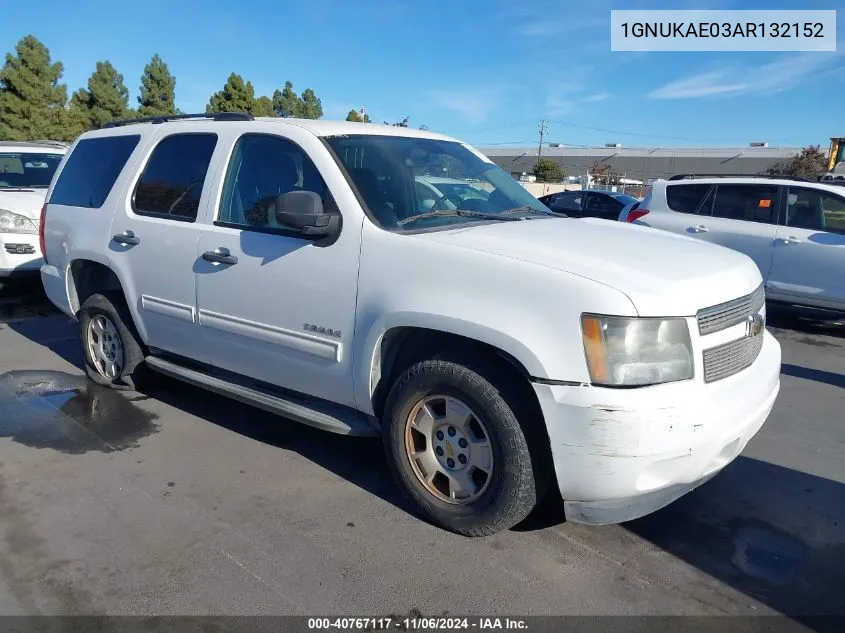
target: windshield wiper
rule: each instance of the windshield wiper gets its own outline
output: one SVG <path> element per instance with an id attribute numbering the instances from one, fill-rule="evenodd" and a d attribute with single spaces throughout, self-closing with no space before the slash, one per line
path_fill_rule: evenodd
<path id="1" fill-rule="evenodd" d="M 36 190 L 32 188 L 18 187 L 4 186 L 0 186 L 0 190 L 4 191 L 15 192 L 33 192 Z"/>
<path id="2" fill-rule="evenodd" d="M 500 221 L 518 221 L 524 219 L 519 217 L 505 216 L 499 213 L 487 213 L 475 211 L 457 209 L 453 210 L 443 209 L 445 210 L 437 210 L 410 216 L 399 221 L 398 224 L 402 226 L 413 221 L 425 218 L 434 217 L 452 217 L 456 216 L 463 217 L 472 217 Z"/>
<path id="3" fill-rule="evenodd" d="M 513 214 L 519 212 L 527 212 L 544 216 L 563 217 L 568 217 L 567 215 L 561 212 L 556 212 L 549 209 L 538 209 L 526 205 L 512 208 L 499 212 L 503 214 Z"/>

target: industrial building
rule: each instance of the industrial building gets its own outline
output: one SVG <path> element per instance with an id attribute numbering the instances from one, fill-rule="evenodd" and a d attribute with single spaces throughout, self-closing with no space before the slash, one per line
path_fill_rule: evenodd
<path id="1" fill-rule="evenodd" d="M 617 144 L 610 144 L 599 147 L 577 147 L 554 144 L 542 147 L 542 157 L 558 161 L 569 180 L 584 178 L 596 162 L 608 164 L 619 177 L 645 183 L 660 178 L 667 178 L 678 173 L 699 174 L 723 174 L 754 175 L 762 173 L 773 164 L 784 159 L 790 158 L 802 150 L 797 147 L 770 147 L 765 143 L 754 143 L 745 147 L 704 148 L 674 147 L 627 147 Z M 538 146 L 517 148 L 503 147 L 480 148 L 483 153 L 518 180 L 530 175 L 538 158 Z"/>

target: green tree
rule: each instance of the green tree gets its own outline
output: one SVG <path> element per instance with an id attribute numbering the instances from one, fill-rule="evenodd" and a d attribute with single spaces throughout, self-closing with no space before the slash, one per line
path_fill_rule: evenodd
<path id="1" fill-rule="evenodd" d="M 31 34 L 21 39 L 15 46 L 15 54 L 6 53 L 5 63 L 0 71 L 0 139 L 17 140 L 31 140 L 44 139 L 71 140 L 70 132 L 67 128 L 67 85 L 58 83 L 63 73 L 63 65 L 59 62 L 51 62 L 48 49 Z"/>
<path id="2" fill-rule="evenodd" d="M 361 112 L 354 110 L 350 110 L 345 120 L 352 122 L 357 122 L 370 123 L 371 121 L 369 115 L 365 113 L 362 116 Z"/>
<path id="3" fill-rule="evenodd" d="M 273 94 L 272 101 L 275 112 L 279 117 L 317 119 L 323 116 L 323 112 L 321 102 L 312 89 L 305 89 L 300 97 L 293 89 L 293 85 L 290 81 L 286 81 L 283 90 L 275 90 Z"/>
<path id="4" fill-rule="evenodd" d="M 309 88 L 304 90 L 301 97 L 300 116 L 301 118 L 310 119 L 320 119 L 323 115 L 323 111 L 321 101 L 316 95 L 312 89 Z"/>
<path id="5" fill-rule="evenodd" d="M 561 182 L 565 175 L 563 170 L 557 162 L 551 159 L 545 158 L 540 158 L 533 169 L 533 173 L 539 182 Z"/>
<path id="6" fill-rule="evenodd" d="M 96 63 L 96 68 L 89 79 L 87 85 L 87 90 L 83 88 L 78 90 L 72 97 L 72 105 L 84 109 L 87 113 L 89 126 L 95 129 L 115 119 L 128 118 L 131 114 L 128 105 L 128 90 L 124 84 L 123 75 L 119 73 L 109 61 Z"/>
<path id="7" fill-rule="evenodd" d="M 253 85 L 249 81 L 245 82 L 240 75 L 232 72 L 222 90 L 215 93 L 211 96 L 206 108 L 206 113 L 233 112 L 245 112 L 252 113 L 255 107 L 256 102 Z"/>
<path id="8" fill-rule="evenodd" d="M 140 94 L 137 99 L 139 104 L 138 114 L 143 117 L 177 114 L 178 110 L 175 105 L 175 91 L 176 79 L 170 72 L 167 65 L 156 53 L 145 67 L 141 80 Z"/>
<path id="9" fill-rule="evenodd" d="M 815 181 L 827 172 L 827 156 L 819 145 L 804 147 L 801 152 L 788 159 L 776 162 L 767 169 L 768 175 L 779 175 L 799 177 Z"/>
<path id="10" fill-rule="evenodd" d="M 286 81 L 283 91 L 275 90 L 272 97 L 272 102 L 277 115 L 281 117 L 299 117 L 300 110 L 299 99 L 294 90 L 291 81 Z"/>
<path id="11" fill-rule="evenodd" d="M 255 117 L 275 117 L 276 115 L 272 101 L 268 96 L 260 96 L 255 102 L 252 113 Z"/>

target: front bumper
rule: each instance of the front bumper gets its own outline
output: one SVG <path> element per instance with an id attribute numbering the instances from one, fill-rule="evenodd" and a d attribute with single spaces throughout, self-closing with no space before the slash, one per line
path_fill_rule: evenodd
<path id="1" fill-rule="evenodd" d="M 0 233 L 0 278 L 36 277 L 43 261 L 40 249 L 38 235 L 4 233 Z"/>
<path id="2" fill-rule="evenodd" d="M 751 366 L 733 376 L 708 384 L 699 379 L 644 388 L 616 389 L 588 386 L 555 386 L 534 384 L 549 434 L 559 488 L 566 504 L 567 518 L 572 521 L 599 524 L 632 520 L 661 508 L 704 482 L 737 457 L 768 417 L 778 392 L 781 355 L 780 344 L 766 331 L 761 353 Z"/>

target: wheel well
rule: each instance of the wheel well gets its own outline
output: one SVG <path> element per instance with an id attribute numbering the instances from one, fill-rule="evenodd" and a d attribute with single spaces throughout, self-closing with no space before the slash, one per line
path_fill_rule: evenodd
<path id="1" fill-rule="evenodd" d="M 523 385 L 538 408 L 540 407 L 530 383 L 530 374 L 519 361 L 509 354 L 491 345 L 463 336 L 431 329 L 412 327 L 398 327 L 387 331 L 383 336 L 375 353 L 371 370 L 372 401 L 376 417 L 381 417 L 387 395 L 392 385 L 401 373 L 416 362 L 450 355 L 470 357 L 477 360 L 477 364 L 485 368 L 511 383 Z"/>
<path id="2" fill-rule="evenodd" d="M 72 262 L 70 268 L 71 282 L 68 289 L 71 306 L 75 314 L 87 298 L 96 293 L 113 292 L 119 292 L 123 297 L 123 291 L 119 280 L 115 273 L 107 266 L 90 260 L 80 259 Z"/>

